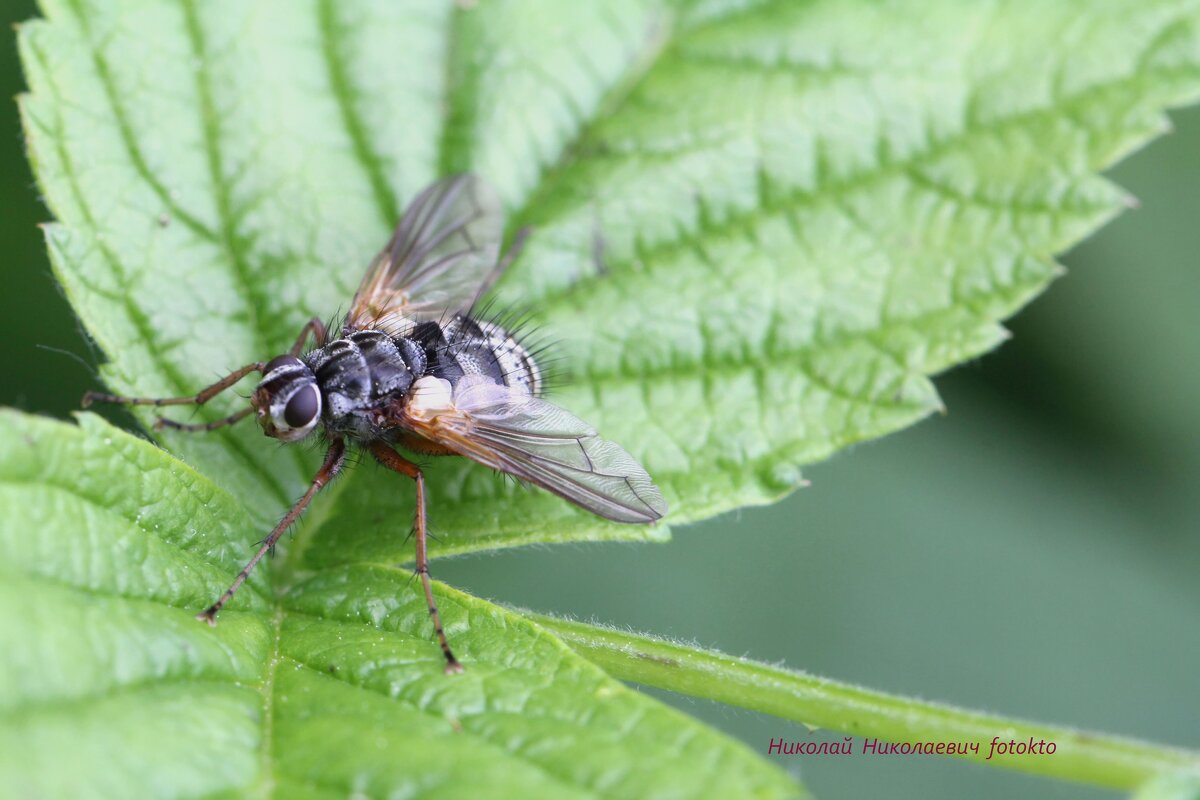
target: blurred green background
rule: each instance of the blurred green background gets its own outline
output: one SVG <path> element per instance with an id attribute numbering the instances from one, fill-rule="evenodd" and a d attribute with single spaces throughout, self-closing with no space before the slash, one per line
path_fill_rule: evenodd
<path id="1" fill-rule="evenodd" d="M 1200 323 L 1200 108 L 1173 114 L 1176 131 L 1111 171 L 1142 204 L 1064 257 L 1070 273 L 1012 323 L 1012 343 L 937 380 L 950 412 L 879 442 L 863 445 L 805 472 L 814 484 L 775 507 L 750 509 L 679 531 L 668 546 L 601 545 L 527 549 L 439 562 L 437 577 L 495 600 L 666 635 L 880 689 L 1200 749 Z M 0 301 L 0 404 L 65 417 L 94 381 L 87 368 L 56 348 L 96 362 L 51 276 L 37 223 L 47 219 L 26 162 L 14 103 L 0 111 L 0 189 L 3 199 L 0 239 L 6 263 Z M 930 757 L 783 757 L 820 797 L 1107 797 L 1106 792 Z M 804 739 L 808 729 L 765 716 L 662 695 L 764 752 L 770 738 Z M 11 34 L 1 47 L 0 81 L 10 98 L 24 88 Z M 35 14 L 32 1 L 3 0 L 2 17 L 13 23 Z"/>

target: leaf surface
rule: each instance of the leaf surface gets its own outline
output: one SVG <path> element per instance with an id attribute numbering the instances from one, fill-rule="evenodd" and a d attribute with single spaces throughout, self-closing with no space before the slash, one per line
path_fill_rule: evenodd
<path id="1" fill-rule="evenodd" d="M 532 241 L 496 292 L 498 308 L 527 309 L 554 350 L 566 384 L 553 397 L 644 460 L 682 522 L 777 498 L 799 485 L 798 466 L 912 423 L 941 406 L 928 376 L 1002 341 L 1001 320 L 1042 289 L 1058 271 L 1051 258 L 1121 208 L 1121 194 L 1095 172 L 1163 127 L 1162 108 L 1196 96 L 1198 22 L 1195 2 L 1084 4 L 928 4 L 919 16 L 900 5 L 621 2 L 401 3 L 111 3 L 47 0 L 47 20 L 25 25 L 20 41 L 32 92 L 22 103 L 37 175 L 58 221 L 46 231 L 56 270 L 85 325 L 108 357 L 105 378 L 119 391 L 148 395 L 189 393 L 229 369 L 285 350 L 309 315 L 332 316 L 344 305 L 408 199 L 439 174 L 474 169 L 497 186 L 516 225 L 533 226 Z M 431 465 L 436 553 L 541 541 L 664 537 L 667 529 L 607 524 L 542 492 L 514 488 L 474 465 L 451 459 Z M 249 423 L 209 437 L 167 435 L 167 445 L 237 495 L 265 523 L 298 494 L 317 464 L 313 455 L 266 446 Z M 312 564 L 400 559 L 412 492 L 386 475 L 359 475 L 310 530 Z M 232 396 L 213 403 L 224 412 L 243 402 Z"/>
<path id="2" fill-rule="evenodd" d="M 800 790 L 786 775 L 742 746 L 608 677 L 535 624 L 477 598 L 438 588 L 447 629 L 469 670 L 446 677 L 420 589 L 405 571 L 369 565 L 326 570 L 270 603 L 265 568 L 211 629 L 193 618 L 226 584 L 258 533 L 235 499 L 166 453 L 86 413 L 75 426 L 0 411 L 0 504 L 9 516 L 0 532 L 0 606 L 8 610 L 0 634 L 0 791 L 6 797 L 348 796 L 467 797 L 799 796 Z"/>
<path id="3" fill-rule="evenodd" d="M 494 183 L 517 227 L 535 231 L 495 294 L 497 308 L 527 310 L 557 354 L 564 385 L 551 396 L 646 463 L 681 523 L 780 497 L 800 484 L 799 466 L 912 423 L 941 406 L 929 376 L 1001 342 L 1001 322 L 1058 274 L 1052 256 L 1085 236 L 1126 201 L 1097 171 L 1164 128 L 1163 109 L 1200 95 L 1200 2 L 1064 3 L 890 4 L 629 0 L 599 3 L 282 0 L 44 0 L 45 18 L 24 25 L 18 38 L 31 92 L 20 100 L 34 172 L 56 221 L 45 230 L 54 269 L 83 323 L 108 358 L 103 376 L 116 391 L 152 396 L 189 394 L 235 367 L 285 351 L 309 316 L 336 316 L 409 199 L 437 176 L 471 169 Z M 744 749 L 617 685 L 535 625 L 477 599 L 439 588 L 451 634 L 470 669 L 454 681 L 443 677 L 422 600 L 391 565 L 408 559 L 413 487 L 385 471 L 360 468 L 319 500 L 276 573 L 257 573 L 214 632 L 189 619 L 224 587 L 259 537 L 310 480 L 320 454 L 267 442 L 250 424 L 208 436 L 164 435 L 161 442 L 190 466 L 84 415 L 80 428 L 3 415 L 4 594 L 7 679 L 0 688 L 0 776 L 28 776 L 48 796 L 342 796 L 350 794 L 597 796 L 796 794 L 795 785 Z M 665 538 L 667 528 L 613 525 L 459 459 L 429 464 L 435 552 L 445 554 L 534 542 Z M 214 420 L 246 401 L 229 392 L 194 417 Z M 75 771 L 62 769 L 54 743 L 70 734 Z"/>

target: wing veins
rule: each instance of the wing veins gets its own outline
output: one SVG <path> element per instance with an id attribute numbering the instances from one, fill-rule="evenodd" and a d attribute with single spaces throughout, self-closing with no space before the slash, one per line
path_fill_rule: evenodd
<path id="1" fill-rule="evenodd" d="M 508 262 L 499 259 L 504 227 L 503 207 L 492 189 L 476 176 L 465 174 L 443 179 L 422 191 L 407 207 L 385 249 L 377 255 L 357 291 L 347 320 L 350 326 L 378 325 L 386 320 L 418 322 L 463 312 L 470 308 Z"/>
<path id="2" fill-rule="evenodd" d="M 450 406 L 429 418 L 405 419 L 410 430 L 487 466 L 529 481 L 598 515 L 619 522 L 653 522 L 666 514 L 666 505 L 646 470 L 620 446 L 599 436 L 591 426 L 560 407 L 490 382 L 480 376 L 467 376 L 456 385 Z M 536 430 L 537 426 L 551 426 L 551 431 Z"/>

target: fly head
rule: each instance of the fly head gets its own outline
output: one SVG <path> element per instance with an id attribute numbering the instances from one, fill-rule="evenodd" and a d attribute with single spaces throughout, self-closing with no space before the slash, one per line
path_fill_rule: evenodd
<path id="1" fill-rule="evenodd" d="M 251 399 L 259 423 L 266 435 L 287 442 L 298 441 L 312 432 L 321 418 L 322 406 L 322 396 L 312 371 L 300 358 L 292 355 L 281 355 L 271 360 L 264 369 L 262 380 L 256 388 Z"/>

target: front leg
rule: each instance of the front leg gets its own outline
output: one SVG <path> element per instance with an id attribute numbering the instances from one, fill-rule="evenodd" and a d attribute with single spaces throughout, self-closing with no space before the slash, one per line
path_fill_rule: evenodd
<path id="1" fill-rule="evenodd" d="M 238 369 L 192 396 L 163 398 L 130 397 L 90 391 L 84 394 L 81 405 L 86 409 L 96 402 L 126 405 L 149 405 L 153 406 L 186 405 L 203 405 L 218 394 L 232 386 L 248 374 L 255 371 L 262 372 L 265 367 L 265 362 L 254 362 Z M 234 424 L 250 414 L 252 408 L 246 408 L 211 423 L 197 424 L 178 423 L 161 416 L 158 417 L 153 427 L 156 431 L 165 428 L 186 431 L 209 431 Z"/>
<path id="2" fill-rule="evenodd" d="M 216 624 L 216 616 L 224 605 L 231 599 L 264 555 L 272 549 L 285 531 L 297 520 L 316 494 L 341 471 L 345 463 L 346 447 L 343 439 L 337 438 L 332 441 L 326 453 L 323 465 L 314 477 L 309 488 L 263 541 L 258 551 L 239 573 L 229 588 L 209 608 L 197 615 L 197 619 L 208 622 L 211 626 Z"/>
<path id="3" fill-rule="evenodd" d="M 255 362 L 242 367 L 192 396 L 164 398 L 131 397 L 90 391 L 84 394 L 81 405 L 86 409 L 96 402 L 126 405 L 149 405 L 156 406 L 181 405 L 202 405 L 252 372 L 263 372 L 267 362 Z M 236 423 L 253 412 L 253 408 L 246 408 L 214 422 L 197 424 L 181 423 L 159 416 L 154 424 L 154 430 L 169 429 L 192 432 L 210 431 Z M 293 356 L 298 356 L 303 350 L 308 337 L 312 334 L 318 348 L 325 346 L 328 340 L 327 326 L 318 317 L 313 317 L 305 324 L 289 352 Z"/>
<path id="4" fill-rule="evenodd" d="M 163 398 L 130 397 L 90 391 L 86 392 L 82 400 L 82 407 L 87 408 L 96 402 L 126 405 L 146 405 L 157 406 L 180 405 L 202 405 L 224 390 L 232 386 L 248 374 L 255 371 L 262 372 L 265 366 L 265 362 L 253 362 L 242 367 L 195 394 L 190 396 Z"/>
<path id="5" fill-rule="evenodd" d="M 420 468 L 384 443 L 377 441 L 367 445 L 373 456 L 384 466 L 413 479 L 416 484 L 416 509 L 414 527 L 416 571 L 421 579 L 430 615 L 433 621 L 436 634 L 447 663 L 445 669 L 446 674 L 462 673 L 463 667 L 453 654 L 447 640 L 433 593 L 429 574 L 426 542 L 427 528 L 424 479 Z"/>

